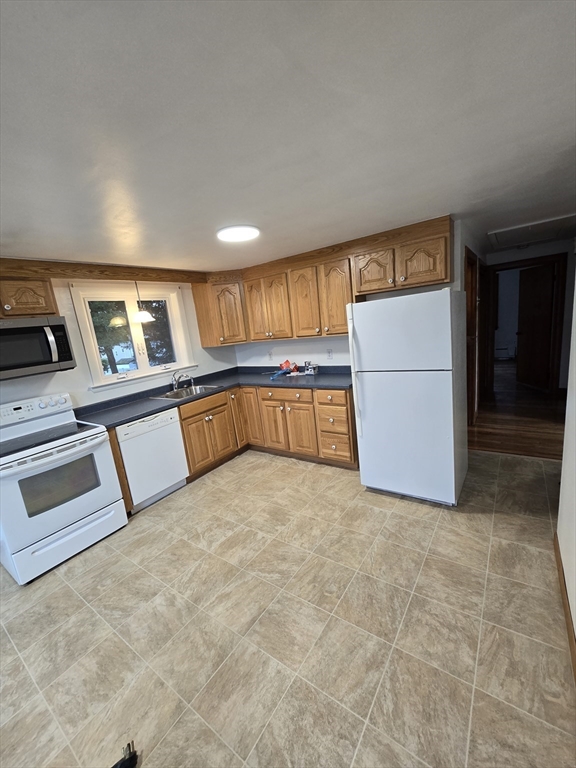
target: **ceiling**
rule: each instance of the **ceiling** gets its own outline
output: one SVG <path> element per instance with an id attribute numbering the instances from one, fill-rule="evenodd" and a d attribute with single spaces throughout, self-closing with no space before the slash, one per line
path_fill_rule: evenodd
<path id="1" fill-rule="evenodd" d="M 449 213 L 466 221 L 478 234 L 574 213 L 575 189 L 575 4 L 569 0 L 316 0 L 212 0 L 2 0 L 1 83 L 1 243 L 3 256 L 193 269 L 224 269 L 259 263 Z M 258 241 L 231 245 L 215 240 L 217 228 L 236 223 L 252 223 L 263 230 Z"/>

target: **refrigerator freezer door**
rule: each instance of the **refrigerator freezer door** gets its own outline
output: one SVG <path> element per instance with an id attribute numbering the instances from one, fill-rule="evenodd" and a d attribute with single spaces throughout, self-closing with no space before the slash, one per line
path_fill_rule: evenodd
<path id="1" fill-rule="evenodd" d="M 354 366 L 356 371 L 450 370 L 452 366 L 451 327 L 451 290 L 441 290 L 408 296 L 388 297 L 351 306 L 353 332 L 350 338 L 353 349 Z"/>
<path id="2" fill-rule="evenodd" d="M 451 371 L 417 371 L 413 372 L 359 372 L 354 378 L 354 395 L 362 424 L 362 433 L 358 440 L 361 482 L 367 487 L 455 505 L 454 448 L 452 377 Z"/>

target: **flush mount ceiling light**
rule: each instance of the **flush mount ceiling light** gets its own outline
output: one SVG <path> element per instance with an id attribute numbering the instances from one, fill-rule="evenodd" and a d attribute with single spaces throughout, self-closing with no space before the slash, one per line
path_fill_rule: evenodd
<path id="1" fill-rule="evenodd" d="M 138 312 L 134 314 L 133 319 L 134 322 L 143 323 L 154 322 L 155 318 L 147 311 L 143 309 L 138 287 L 136 280 L 135 284 L 137 292 L 138 300 L 137 299 Z"/>
<path id="2" fill-rule="evenodd" d="M 226 242 L 241 242 L 251 240 L 259 236 L 260 230 L 254 226 L 250 225 L 237 225 L 223 228 L 217 231 L 217 238 Z"/>

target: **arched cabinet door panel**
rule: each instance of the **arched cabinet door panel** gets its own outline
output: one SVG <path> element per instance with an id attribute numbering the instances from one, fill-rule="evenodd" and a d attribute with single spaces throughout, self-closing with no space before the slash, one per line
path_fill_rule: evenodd
<path id="1" fill-rule="evenodd" d="M 289 274 L 290 298 L 294 336 L 299 337 L 321 336 L 322 332 L 318 288 L 317 269 L 314 265 L 306 268 L 291 270 Z"/>
<path id="2" fill-rule="evenodd" d="M 288 283 L 286 273 L 280 273 L 263 279 L 264 287 L 264 292 L 266 299 L 266 307 L 268 319 L 268 330 L 272 338 L 292 338 L 292 326 L 290 314 L 290 307 L 288 293 Z"/>
<path id="3" fill-rule="evenodd" d="M 390 248 L 355 256 L 353 262 L 355 294 L 361 294 L 379 291 L 393 290 L 397 287 L 395 283 L 394 262 L 394 248 Z"/>
<path id="4" fill-rule="evenodd" d="M 264 291 L 263 279 L 255 279 L 244 282 L 244 287 L 248 319 L 249 331 L 251 340 L 265 340 L 268 336 L 268 321 Z"/>
<path id="5" fill-rule="evenodd" d="M 319 266 L 319 289 L 321 310 L 322 330 L 323 335 L 343 334 L 347 333 L 347 326 L 346 305 L 352 301 L 350 265 L 348 258 L 344 258 L 324 263 Z"/>
<path id="6" fill-rule="evenodd" d="M 214 298 L 215 312 L 220 334 L 219 343 L 235 343 L 247 340 L 242 305 L 241 289 L 239 283 L 227 283 L 225 284 L 216 284 L 212 286 Z"/>
<path id="7" fill-rule="evenodd" d="M 405 244 L 398 247 L 396 255 L 396 282 L 399 287 L 411 287 L 442 282 L 447 280 L 449 272 L 448 256 L 445 236 L 428 240 Z"/>

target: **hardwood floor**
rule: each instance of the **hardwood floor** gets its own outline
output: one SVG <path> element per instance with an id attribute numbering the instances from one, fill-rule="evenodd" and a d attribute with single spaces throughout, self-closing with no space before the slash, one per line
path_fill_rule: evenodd
<path id="1" fill-rule="evenodd" d="M 565 401 L 552 398 L 516 382 L 516 365 L 514 361 L 496 361 L 494 379 L 494 399 L 480 403 L 477 421 L 474 426 L 469 427 L 469 449 L 474 450 L 492 451 L 554 459 L 562 459 L 565 413 Z"/>

